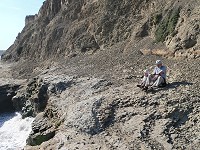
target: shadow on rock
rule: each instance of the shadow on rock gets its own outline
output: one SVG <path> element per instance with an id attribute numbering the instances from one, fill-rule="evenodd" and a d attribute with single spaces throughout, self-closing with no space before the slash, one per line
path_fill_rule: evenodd
<path id="1" fill-rule="evenodd" d="M 177 88 L 182 85 L 184 86 L 188 85 L 192 85 L 194 84 L 186 81 L 181 81 L 183 82 L 175 82 L 169 83 L 165 86 L 163 87 L 155 88 L 152 90 L 146 91 L 149 92 L 156 93 L 157 92 L 165 90 L 164 91 L 171 89 L 173 89 Z"/>
<path id="2" fill-rule="evenodd" d="M 182 85 L 186 86 L 187 85 L 192 85 L 194 84 L 186 81 L 181 81 L 183 82 L 176 82 L 168 83 L 166 87 L 167 88 L 176 88 Z"/>
<path id="3" fill-rule="evenodd" d="M 0 113 L 7 112 L 11 112 L 15 111 L 15 109 L 13 105 L 12 98 L 13 97 L 16 95 L 16 92 L 19 87 L 19 85 L 5 84 L 7 85 L 4 85 L 0 86 Z"/>

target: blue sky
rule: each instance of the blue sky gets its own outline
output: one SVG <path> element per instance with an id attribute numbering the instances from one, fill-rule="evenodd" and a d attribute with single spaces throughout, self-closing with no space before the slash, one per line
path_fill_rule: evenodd
<path id="1" fill-rule="evenodd" d="M 38 14 L 39 9 L 42 5 L 42 3 L 46 0 L 1 0 L 0 3 L 0 50 L 6 50 L 11 45 L 12 45 L 15 39 L 19 32 L 21 32 L 23 28 L 25 25 L 25 17 L 28 15 Z"/>

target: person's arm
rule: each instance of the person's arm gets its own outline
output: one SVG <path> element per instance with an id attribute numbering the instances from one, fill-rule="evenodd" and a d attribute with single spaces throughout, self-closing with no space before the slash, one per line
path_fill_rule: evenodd
<path id="1" fill-rule="evenodd" d="M 156 66 L 151 74 L 152 79 L 156 74 Z"/>
<path id="2" fill-rule="evenodd" d="M 164 73 L 161 69 L 159 73 L 157 74 L 161 76 L 164 74 Z"/>

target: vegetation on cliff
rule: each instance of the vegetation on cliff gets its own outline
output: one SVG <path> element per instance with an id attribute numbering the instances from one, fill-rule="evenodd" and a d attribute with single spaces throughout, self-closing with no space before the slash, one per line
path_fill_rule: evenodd
<path id="1" fill-rule="evenodd" d="M 164 42 L 167 36 L 174 33 L 175 28 L 177 24 L 179 17 L 180 9 L 174 9 L 176 10 L 172 10 L 165 16 L 164 17 L 164 18 L 159 24 L 155 33 L 155 37 L 157 42 Z M 155 21 L 157 24 L 160 18 L 160 15 L 159 15 L 155 17 Z"/>

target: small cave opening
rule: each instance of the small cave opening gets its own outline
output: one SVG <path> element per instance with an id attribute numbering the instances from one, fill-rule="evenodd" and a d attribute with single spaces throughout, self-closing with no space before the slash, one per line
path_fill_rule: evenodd
<path id="1" fill-rule="evenodd" d="M 12 85 L 6 84 L 8 85 L 4 85 L 0 86 L 0 113 L 9 112 L 14 112 L 15 110 L 12 100 L 12 99 L 16 94 L 16 90 L 18 89 L 19 85 Z"/>

